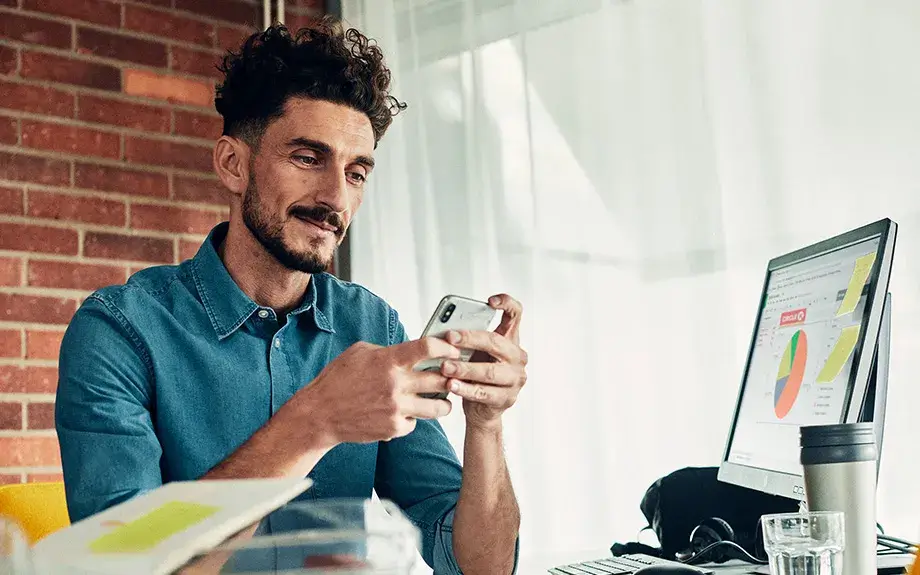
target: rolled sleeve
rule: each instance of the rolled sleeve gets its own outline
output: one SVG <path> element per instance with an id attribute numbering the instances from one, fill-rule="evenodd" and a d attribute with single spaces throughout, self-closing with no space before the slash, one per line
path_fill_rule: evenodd
<path id="1" fill-rule="evenodd" d="M 59 358 L 59 378 L 55 411 L 56 429 L 60 445 L 67 503 L 71 521 L 75 522 L 162 484 L 160 461 L 162 452 L 151 417 L 152 390 L 149 362 L 138 337 L 116 307 L 97 296 L 90 296 L 78 310 L 64 335 Z"/>

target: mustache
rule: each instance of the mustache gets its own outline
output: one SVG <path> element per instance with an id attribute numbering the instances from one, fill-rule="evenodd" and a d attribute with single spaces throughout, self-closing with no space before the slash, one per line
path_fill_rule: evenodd
<path id="1" fill-rule="evenodd" d="M 290 214 L 295 217 L 313 220 L 313 221 L 325 223 L 332 226 L 336 229 L 335 233 L 340 236 L 344 233 L 345 223 L 342 216 L 328 207 L 320 205 L 314 206 L 296 206 L 291 209 Z"/>

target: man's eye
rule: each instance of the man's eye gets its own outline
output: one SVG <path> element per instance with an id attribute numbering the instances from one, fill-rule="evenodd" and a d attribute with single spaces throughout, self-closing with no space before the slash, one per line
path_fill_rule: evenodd
<path id="1" fill-rule="evenodd" d="M 365 175 L 358 172 L 350 172 L 348 175 L 354 180 L 359 183 L 363 183 L 367 180 Z"/>
<path id="2" fill-rule="evenodd" d="M 308 165 L 313 165 L 317 163 L 317 158 L 310 156 L 296 155 L 298 156 L 294 156 L 294 159 Z"/>

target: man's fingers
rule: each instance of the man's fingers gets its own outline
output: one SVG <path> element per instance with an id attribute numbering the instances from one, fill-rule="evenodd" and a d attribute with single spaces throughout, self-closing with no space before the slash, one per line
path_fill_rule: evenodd
<path id="1" fill-rule="evenodd" d="M 403 411 L 407 417 L 418 419 L 435 419 L 446 416 L 451 412 L 452 405 L 448 400 L 423 398 L 415 395 L 405 396 L 403 403 Z M 434 391 L 446 391 L 446 384 L 442 388 Z"/>
<path id="2" fill-rule="evenodd" d="M 517 338 L 517 333 L 523 311 L 522 303 L 507 294 L 497 294 L 489 298 L 489 305 L 495 309 L 503 311 L 502 317 L 500 322 L 496 329 L 497 332 L 506 336 L 512 339 L 516 342 Z"/>
<path id="3" fill-rule="evenodd" d="M 431 371 L 420 372 L 411 374 L 409 384 L 405 391 L 410 394 L 433 393 L 443 392 L 447 390 L 447 378 L 439 372 L 438 368 L 432 368 Z"/>
<path id="4" fill-rule="evenodd" d="M 517 397 L 518 389 L 514 388 L 496 386 L 484 384 L 477 384 L 451 379 L 449 382 L 451 392 L 458 396 L 471 401 L 484 404 L 494 408 L 503 410 L 513 405 Z"/>
<path id="5" fill-rule="evenodd" d="M 522 365 L 506 363 L 484 362 L 467 362 L 447 361 L 442 365 L 441 372 L 444 376 L 474 383 L 485 383 L 493 385 L 509 387 L 516 386 L 523 386 L 526 381 L 526 372 Z"/>
<path id="6" fill-rule="evenodd" d="M 460 350 L 443 339 L 432 337 L 426 337 L 420 339 L 407 342 L 392 347 L 392 349 L 396 356 L 397 363 L 404 367 L 411 367 L 424 360 L 439 358 L 460 358 Z"/>
<path id="7" fill-rule="evenodd" d="M 458 348 L 480 351 L 500 361 L 517 364 L 523 363 L 523 350 L 506 337 L 496 332 L 482 331 L 472 331 L 463 330 L 459 331 L 452 331 L 447 334 L 447 341 Z"/>

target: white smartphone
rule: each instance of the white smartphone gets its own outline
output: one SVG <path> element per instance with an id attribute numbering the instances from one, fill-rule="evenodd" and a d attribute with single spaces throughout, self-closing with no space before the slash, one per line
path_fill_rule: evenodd
<path id="1" fill-rule="evenodd" d="M 444 338 L 447 332 L 455 330 L 468 330 L 481 331 L 488 330 L 496 317 L 497 311 L 484 302 L 455 295 L 447 295 L 439 303 L 423 332 L 421 337 L 435 337 Z M 417 371 L 439 371 L 443 360 L 439 359 L 432 359 L 421 362 L 413 368 Z M 423 397 L 445 399 L 449 396 L 446 392 L 419 394 Z M 461 356 L 460 361 L 468 362 L 473 354 L 473 350 L 461 350 Z"/>

